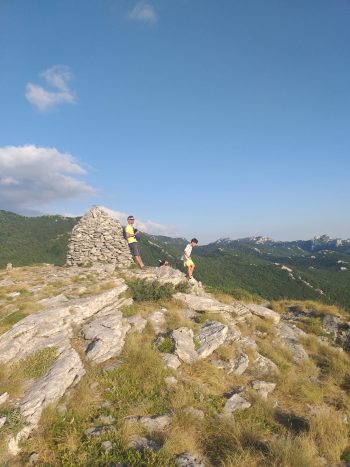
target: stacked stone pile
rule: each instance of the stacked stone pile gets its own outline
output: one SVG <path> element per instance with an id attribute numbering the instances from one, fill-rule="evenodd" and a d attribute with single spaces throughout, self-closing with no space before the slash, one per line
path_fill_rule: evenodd
<path id="1" fill-rule="evenodd" d="M 86 265 L 90 263 L 104 262 L 114 264 L 119 267 L 127 267 L 132 263 L 132 258 L 126 241 L 123 236 L 123 229 L 120 223 L 112 218 L 102 209 L 94 205 L 81 219 L 77 225 L 73 228 L 69 245 L 68 250 L 66 265 L 70 266 L 77 265 Z"/>

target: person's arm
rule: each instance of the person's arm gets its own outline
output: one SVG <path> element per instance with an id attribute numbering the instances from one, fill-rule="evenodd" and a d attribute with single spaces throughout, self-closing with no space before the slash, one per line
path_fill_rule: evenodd
<path id="1" fill-rule="evenodd" d="M 125 227 L 126 238 L 128 238 L 135 237 L 136 235 L 134 231 L 133 227 L 129 228 L 128 229 L 129 225 Z M 129 231 L 132 230 L 132 232 Z"/>

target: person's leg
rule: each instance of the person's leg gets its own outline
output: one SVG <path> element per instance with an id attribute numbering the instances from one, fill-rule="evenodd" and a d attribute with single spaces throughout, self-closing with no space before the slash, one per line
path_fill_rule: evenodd
<path id="1" fill-rule="evenodd" d="M 189 276 L 191 280 L 193 274 L 194 268 L 194 264 L 191 264 L 189 267 Z"/>
<path id="2" fill-rule="evenodd" d="M 134 256 L 134 258 L 140 268 L 142 269 L 144 268 L 144 264 L 142 260 L 141 256 Z"/>

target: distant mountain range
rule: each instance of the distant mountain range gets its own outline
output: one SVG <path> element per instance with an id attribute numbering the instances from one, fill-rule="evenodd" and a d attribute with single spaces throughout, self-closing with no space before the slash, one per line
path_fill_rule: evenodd
<path id="1" fill-rule="evenodd" d="M 251 237 L 239 239 L 222 238 L 207 245 L 200 246 L 194 250 L 193 257 L 197 265 L 195 276 L 204 283 L 242 299 L 262 298 L 267 300 L 282 299 L 304 299 L 317 300 L 341 305 L 350 311 L 350 240 L 333 239 L 325 235 L 305 241 L 301 240 L 285 242 L 273 240 L 267 237 Z M 0 267 L 5 267 L 9 261 L 15 266 L 46 262 L 60 265 L 64 264 L 70 231 L 79 219 L 59 216 L 24 217 L 7 211 L 0 211 Z M 166 259 L 173 267 L 182 268 L 181 255 L 187 239 L 142 234 L 142 255 L 146 264 L 156 266 L 159 260 Z"/>

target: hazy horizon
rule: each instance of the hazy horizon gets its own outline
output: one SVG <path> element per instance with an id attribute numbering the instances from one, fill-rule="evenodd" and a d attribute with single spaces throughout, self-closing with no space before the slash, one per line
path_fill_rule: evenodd
<path id="1" fill-rule="evenodd" d="M 103 0 L 92 2 L 63 0 L 59 2 L 13 0 L 0 3 L 1 98 L 0 169 L 0 208 L 12 211 L 82 214 L 94 203 L 123 214 L 131 213 L 156 233 L 199 238 L 203 244 L 225 236 L 237 238 L 261 235 L 281 240 L 306 239 L 325 232 L 334 237 L 349 238 L 350 166 L 350 59 L 346 44 L 350 43 L 350 2 L 321 0 L 305 2 L 206 0 Z"/>

